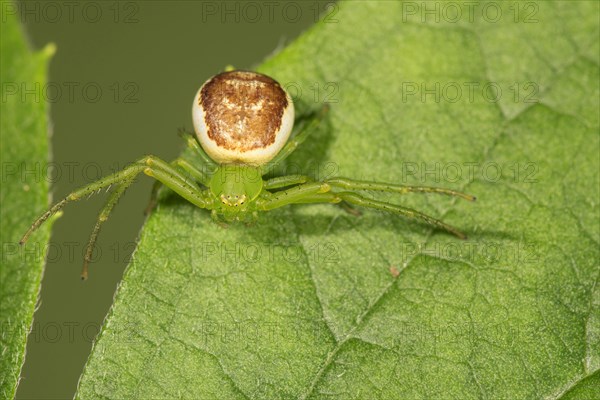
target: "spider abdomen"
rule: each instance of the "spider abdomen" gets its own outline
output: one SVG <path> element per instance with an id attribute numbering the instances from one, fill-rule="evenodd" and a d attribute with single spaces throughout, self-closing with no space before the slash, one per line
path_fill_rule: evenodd
<path id="1" fill-rule="evenodd" d="M 231 71 L 216 75 L 203 84 L 195 97 L 192 111 L 195 130 L 201 144 L 208 155 L 219 163 L 239 163 L 261 165 L 272 159 L 284 146 L 292 130 L 294 119 L 294 109 L 291 97 L 275 80 L 265 75 L 246 71 Z"/>

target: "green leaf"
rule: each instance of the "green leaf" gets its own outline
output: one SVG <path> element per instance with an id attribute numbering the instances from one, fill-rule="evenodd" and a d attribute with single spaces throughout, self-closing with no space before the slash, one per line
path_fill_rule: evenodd
<path id="1" fill-rule="evenodd" d="M 22 247 L 17 244 L 29 226 L 48 205 L 48 183 L 43 172 L 44 162 L 48 157 L 48 107 L 42 96 L 42 91 L 46 81 L 47 64 L 54 50 L 53 44 L 34 54 L 28 48 L 16 18 L 9 11 L 12 4 L 6 1 L 1 8 L 1 40 L 0 51 L 2 55 L 0 65 L 2 88 L 2 116 L 0 125 L 2 176 L 0 219 L 1 223 L 2 258 L 0 266 L 0 371 L 0 399 L 13 398 L 23 362 L 27 335 L 31 325 L 40 285 L 51 224 L 47 224 L 32 236 L 26 246 Z"/>
<path id="2" fill-rule="evenodd" d="M 454 3 L 464 6 L 462 19 L 455 23 L 426 14 L 418 2 L 350 2 L 339 3 L 319 24 L 259 68 L 295 90 L 300 108 L 317 108 L 327 95 L 332 104 L 329 118 L 288 162 L 287 171 L 298 168 L 321 177 L 331 174 L 366 179 L 457 188 L 479 196 L 475 204 L 439 196 L 378 196 L 436 215 L 468 232 L 469 241 L 461 241 L 415 222 L 367 210 L 359 218 L 331 205 L 292 206 L 263 214 L 256 226 L 232 225 L 224 229 L 212 223 L 208 212 L 169 197 L 147 221 L 133 260 L 122 281 L 113 306 L 84 371 L 77 395 L 81 398 L 537 398 L 584 397 L 600 381 L 599 192 L 599 61 L 598 2 L 503 3 L 499 21 L 489 20 L 500 3 Z M 466 7 L 475 7 L 472 22 Z"/>

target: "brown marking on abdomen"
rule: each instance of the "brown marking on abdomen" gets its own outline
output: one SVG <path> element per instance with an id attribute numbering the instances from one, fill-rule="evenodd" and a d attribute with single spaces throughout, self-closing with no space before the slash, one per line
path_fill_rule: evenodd
<path id="1" fill-rule="evenodd" d="M 267 147 L 275 141 L 276 134 L 280 127 L 283 113 L 288 105 L 286 94 L 277 81 L 267 76 L 253 72 L 241 71 L 222 72 L 215 76 L 203 86 L 200 96 L 200 104 L 204 110 L 208 137 L 216 142 L 218 146 L 226 149 L 244 152 L 254 149 Z"/>

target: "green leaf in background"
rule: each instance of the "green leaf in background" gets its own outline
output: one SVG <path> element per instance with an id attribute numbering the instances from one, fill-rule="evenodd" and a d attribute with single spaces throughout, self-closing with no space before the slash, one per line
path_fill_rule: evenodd
<path id="1" fill-rule="evenodd" d="M 40 285 L 51 224 L 44 226 L 31 238 L 26 246 L 20 247 L 18 242 L 31 223 L 48 206 L 49 194 L 44 161 L 48 159 L 48 108 L 42 94 L 46 79 L 47 64 L 55 49 L 51 44 L 38 53 L 32 53 L 28 48 L 17 20 L 6 9 L 13 5 L 5 1 L 1 8 L 1 58 L 0 65 L 2 88 L 2 114 L 0 126 L 0 154 L 2 167 L 0 208 L 2 253 L 0 268 L 0 398 L 6 399 L 13 398 L 23 362 L 27 335 L 31 325 Z"/>
<path id="2" fill-rule="evenodd" d="M 287 207 L 265 214 L 255 226 L 232 225 L 225 230 L 211 222 L 209 213 L 177 200 L 164 201 L 146 223 L 137 250 L 79 383 L 79 398 L 464 398 L 587 398 L 600 383 L 599 190 L 599 2 L 455 3 L 464 8 L 459 22 L 424 14 L 419 2 L 341 2 L 324 20 L 258 69 L 292 88 L 307 108 L 328 99 L 332 104 L 329 120 L 288 161 L 288 172 L 299 166 L 321 177 L 328 174 L 384 181 L 454 187 L 479 196 L 476 205 L 443 197 L 417 195 L 384 197 L 439 216 L 470 234 L 466 243 L 413 222 L 366 210 L 360 218 L 328 205 Z M 471 21 L 468 7 L 475 7 Z"/>

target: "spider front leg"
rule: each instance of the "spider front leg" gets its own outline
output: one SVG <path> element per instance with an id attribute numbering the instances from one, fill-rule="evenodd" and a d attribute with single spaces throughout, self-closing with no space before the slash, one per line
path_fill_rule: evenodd
<path id="1" fill-rule="evenodd" d="M 51 216 L 60 210 L 69 202 L 79 200 L 113 184 L 118 185 L 116 189 L 112 192 L 100 213 L 86 249 L 82 274 L 84 280 L 87 276 L 88 266 L 96 240 L 102 224 L 108 217 L 114 206 L 139 173 L 143 173 L 156 179 L 196 206 L 203 208 L 212 208 L 212 202 L 193 181 L 186 178 L 182 173 L 158 158 L 153 156 L 146 156 L 122 170 L 83 187 L 73 192 L 49 209 L 36 220 L 22 238 L 19 244 L 24 244 L 32 233 Z"/>
<path id="2" fill-rule="evenodd" d="M 198 169 L 182 158 L 179 158 L 170 163 L 171 165 L 190 175 L 195 181 L 207 187 L 210 180 L 210 175 L 216 170 L 217 166 L 214 161 L 208 156 L 199 144 L 196 138 L 191 134 L 186 132 L 182 128 L 178 133 L 181 138 L 185 141 L 187 145 L 201 161 L 204 168 L 208 169 L 208 173 Z M 153 185 L 149 202 L 144 212 L 146 216 L 153 210 L 157 203 L 159 190 L 162 186 L 161 181 L 156 181 Z"/>
<path id="3" fill-rule="evenodd" d="M 349 192 L 334 193 L 340 199 L 352 204 L 360 206 L 389 212 L 412 219 L 418 219 L 427 224 L 450 233 L 461 239 L 466 240 L 467 236 L 456 228 L 428 215 L 412 209 L 394 204 L 366 198 L 355 193 Z"/>
<path id="4" fill-rule="evenodd" d="M 358 206 L 390 212 L 405 217 L 413 219 L 417 219 L 429 225 L 450 233 L 461 239 L 467 239 L 467 236 L 456 228 L 428 215 L 409 208 L 385 202 L 369 199 L 352 192 L 340 192 L 324 191 L 326 192 L 305 191 L 302 195 L 294 196 L 293 201 L 285 203 L 301 204 L 320 203 L 331 203 L 335 204 L 343 201 Z M 312 185 L 317 185 L 317 182 Z"/>
<path id="5" fill-rule="evenodd" d="M 334 187 L 349 190 L 361 190 L 387 192 L 403 194 L 411 192 L 430 193 L 444 194 L 465 199 L 471 201 L 475 201 L 476 197 L 471 195 L 449 189 L 425 186 L 410 186 L 386 183 L 382 183 L 371 181 L 362 181 L 345 178 L 334 178 L 324 181 Z"/>
<path id="6" fill-rule="evenodd" d="M 170 163 L 172 167 L 176 168 L 181 172 L 188 175 L 193 181 L 201 183 L 203 186 L 208 187 L 210 180 L 210 176 L 195 167 L 183 158 L 178 158 Z M 146 216 L 156 207 L 158 200 L 158 193 L 163 184 L 158 179 L 153 185 L 149 202 L 144 212 Z"/>
<path id="7" fill-rule="evenodd" d="M 284 190 L 272 193 L 268 192 L 264 193 L 261 198 L 257 199 L 256 203 L 257 209 L 265 211 L 277 208 L 290 204 L 301 202 L 302 199 L 318 194 L 327 192 L 331 189 L 328 184 L 320 182 L 309 182 Z"/>
<path id="8" fill-rule="evenodd" d="M 312 180 L 310 177 L 302 175 L 288 175 L 286 176 L 276 177 L 269 179 L 264 182 L 264 188 L 268 190 L 281 188 L 293 185 L 303 184 Z"/>
<path id="9" fill-rule="evenodd" d="M 28 240 L 29 236 L 43 224 L 46 220 L 59 211 L 69 202 L 79 200 L 83 197 L 93 194 L 93 193 L 111 185 L 127 181 L 135 176 L 144 169 L 144 165 L 133 164 L 116 173 L 110 175 L 83 187 L 71 193 L 66 197 L 54 205 L 41 215 L 30 227 L 19 242 L 22 245 Z"/>
<path id="10" fill-rule="evenodd" d="M 81 279 L 86 280 L 88 276 L 88 269 L 89 265 L 101 226 L 108 218 L 113 208 L 129 186 L 134 182 L 135 176 L 119 184 L 111 193 L 107 201 L 99 214 L 95 225 L 87 245 L 84 259 L 84 263 L 81 274 Z"/>
<path id="11" fill-rule="evenodd" d="M 411 186 L 377 182 L 371 181 L 362 181 L 345 178 L 333 178 L 325 181 L 334 188 L 339 188 L 349 190 L 356 190 L 375 191 L 404 194 L 413 192 L 416 193 L 431 193 L 442 194 L 462 198 L 469 201 L 475 201 L 476 197 L 468 194 L 449 189 L 425 186 Z M 343 192 L 338 195 L 348 203 L 392 212 L 402 215 L 406 217 L 419 219 L 428 224 L 451 233 L 462 239 L 466 239 L 466 235 L 461 232 L 457 229 L 441 221 L 412 209 L 381 201 L 371 200 L 352 192 Z"/>

